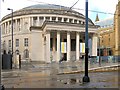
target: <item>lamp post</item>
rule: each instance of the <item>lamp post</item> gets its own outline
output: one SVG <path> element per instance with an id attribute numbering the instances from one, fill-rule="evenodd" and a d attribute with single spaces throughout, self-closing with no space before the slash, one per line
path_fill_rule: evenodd
<path id="1" fill-rule="evenodd" d="M 11 37 L 12 35 L 12 41 L 11 39 L 12 43 L 12 59 L 13 57 L 13 9 L 9 8 L 6 10 L 11 10 L 11 35 L 12 33 Z"/>
<path id="2" fill-rule="evenodd" d="M 85 5 L 86 10 L 85 11 L 85 18 L 86 16 L 85 20 L 86 24 L 85 25 L 85 76 L 83 78 L 83 82 L 90 82 L 90 80 L 88 74 L 88 0 L 86 0 Z"/>
<path id="3" fill-rule="evenodd" d="M 2 64 L 2 60 L 1 47 L 1 30 L 2 32 L 1 28 L 2 30 L 1 25 L 0 23 L 0 90 L 4 90 L 5 89 L 3 84 L 2 86 L 1 79 L 1 74 Z M 0 7 L 0 21 L 1 19 L 1 5 Z M 1 4 L 1 0 L 0 0 L 0 4 Z"/>
<path id="4" fill-rule="evenodd" d="M 0 26 L 0 90 L 4 90 L 4 87 L 1 83 L 1 73 L 2 65 L 2 61 L 1 48 L 1 24 Z"/>

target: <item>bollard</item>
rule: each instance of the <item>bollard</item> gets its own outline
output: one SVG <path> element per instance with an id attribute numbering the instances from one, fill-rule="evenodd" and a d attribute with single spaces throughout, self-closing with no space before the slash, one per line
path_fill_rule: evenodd
<path id="1" fill-rule="evenodd" d="M 19 55 L 19 69 L 21 69 L 21 55 Z"/>

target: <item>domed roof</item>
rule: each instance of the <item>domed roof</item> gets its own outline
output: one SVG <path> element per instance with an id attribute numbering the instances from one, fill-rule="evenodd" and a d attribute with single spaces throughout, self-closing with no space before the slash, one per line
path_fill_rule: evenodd
<path id="1" fill-rule="evenodd" d="M 68 7 L 59 5 L 49 4 L 34 4 L 36 5 L 32 5 L 24 8 L 17 11 L 13 12 L 13 16 L 27 15 L 32 14 L 42 14 L 40 13 L 44 14 L 42 13 L 47 14 L 61 14 L 59 15 L 63 14 L 71 16 L 79 17 L 80 18 L 85 19 L 85 16 L 82 14 L 76 11 L 71 9 Z M 2 21 L 8 18 L 11 18 L 11 14 L 10 14 L 6 15 L 6 16 L 2 18 Z M 94 25 L 92 21 L 89 19 L 89 22 L 93 24 L 91 25 Z M 68 11 L 67 13 L 65 12 Z"/>
<path id="2" fill-rule="evenodd" d="M 68 10 L 70 8 L 63 6 L 59 5 L 47 4 L 35 4 L 37 5 L 33 5 L 23 8 L 24 9 L 57 9 Z"/>

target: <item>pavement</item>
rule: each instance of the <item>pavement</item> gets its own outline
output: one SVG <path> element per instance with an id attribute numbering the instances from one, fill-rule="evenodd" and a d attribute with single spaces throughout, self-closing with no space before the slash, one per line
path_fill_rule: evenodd
<path id="1" fill-rule="evenodd" d="M 116 88 L 118 89 L 120 85 L 119 74 L 119 68 L 116 68 L 120 66 L 117 64 L 106 66 L 105 65 L 100 67 L 94 67 L 97 65 L 91 66 L 89 66 L 89 70 L 94 70 L 94 72 L 89 72 L 90 82 L 88 83 L 83 83 L 82 81 L 84 74 L 84 67 L 83 63 L 79 62 L 62 62 L 64 63 L 60 63 L 42 64 L 29 64 L 23 65 L 21 69 L 3 70 L 2 71 L 2 83 L 5 87 L 6 88 L 43 88 Z M 115 69 L 108 70 L 108 68 L 112 68 L 110 67 L 114 67 Z M 104 70 L 105 72 L 99 70 L 103 70 L 103 68 L 105 68 Z M 97 70 L 99 71 L 96 71 Z"/>

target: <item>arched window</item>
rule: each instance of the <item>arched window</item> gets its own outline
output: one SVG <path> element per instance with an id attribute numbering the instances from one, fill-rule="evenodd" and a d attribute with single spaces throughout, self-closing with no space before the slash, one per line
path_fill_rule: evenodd
<path id="1" fill-rule="evenodd" d="M 8 54 L 12 54 L 12 51 L 10 50 L 9 49 Z"/>
<path id="2" fill-rule="evenodd" d="M 16 50 L 16 55 L 19 55 L 19 50 Z"/>
<path id="3" fill-rule="evenodd" d="M 29 51 L 30 50 L 26 49 L 24 51 L 24 58 L 29 58 Z"/>

